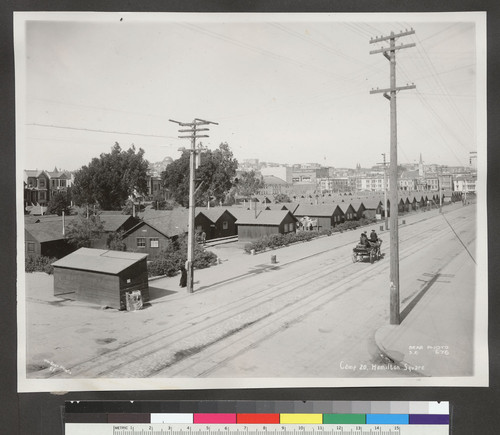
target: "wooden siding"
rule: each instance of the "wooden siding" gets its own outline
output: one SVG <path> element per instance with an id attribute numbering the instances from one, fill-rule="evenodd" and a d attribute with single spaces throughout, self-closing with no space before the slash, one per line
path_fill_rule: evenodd
<path id="1" fill-rule="evenodd" d="M 236 223 L 236 218 L 228 212 L 226 210 L 216 222 L 215 227 L 215 238 L 218 238 L 234 236 L 238 234 Z M 223 223 L 227 221 L 227 229 L 224 229 Z"/>
<path id="2" fill-rule="evenodd" d="M 59 259 L 75 251 L 77 249 L 72 245 L 70 245 L 67 241 L 63 239 L 44 242 L 40 242 L 27 231 L 25 231 L 25 256 L 40 255 Z M 30 243 L 34 243 L 33 244 L 34 251 L 30 252 L 28 248 Z"/>
<path id="3" fill-rule="evenodd" d="M 63 296 L 86 302 L 93 303 L 103 306 L 108 306 L 117 309 L 126 309 L 126 293 L 135 290 L 140 290 L 145 303 L 149 300 L 149 293 L 146 258 L 116 275 L 75 269 L 65 268 L 54 266 L 54 296 Z"/>
<path id="4" fill-rule="evenodd" d="M 158 255 L 162 249 L 165 249 L 170 239 L 165 236 L 150 226 L 144 224 L 140 226 L 134 231 L 127 235 L 123 240 L 126 246 L 126 252 L 135 252 L 148 254 L 150 259 Z M 146 246 L 140 249 L 137 245 L 137 237 L 145 238 Z M 151 247 L 151 238 L 158 238 L 158 248 Z"/>
<path id="5" fill-rule="evenodd" d="M 295 232 L 297 227 L 297 223 L 294 217 L 289 212 L 279 225 L 260 225 L 244 224 L 238 225 L 238 241 L 247 241 L 256 240 L 260 238 L 274 234 L 284 234 L 289 232 Z M 289 228 L 290 224 L 293 224 L 293 229 L 290 231 Z M 285 232 L 285 224 L 288 229 Z"/>
<path id="6" fill-rule="evenodd" d="M 255 240 L 273 234 L 279 234 L 280 230 L 279 226 L 255 225 L 238 225 L 238 241 L 246 241 Z"/>
<path id="7" fill-rule="evenodd" d="M 201 233 L 202 231 L 205 232 L 206 238 L 206 240 L 208 240 L 216 238 L 215 231 L 215 225 L 209 218 L 202 214 L 198 214 L 195 218 L 195 227 L 196 231 Z"/>

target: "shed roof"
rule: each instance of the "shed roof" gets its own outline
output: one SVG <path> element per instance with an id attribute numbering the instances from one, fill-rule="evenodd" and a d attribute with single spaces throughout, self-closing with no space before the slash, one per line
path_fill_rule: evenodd
<path id="1" fill-rule="evenodd" d="M 148 210 L 139 214 L 144 222 L 148 224 L 163 234 L 168 237 L 175 237 L 188 231 L 188 224 L 189 210 L 184 208 L 177 208 L 173 210 Z"/>
<path id="2" fill-rule="evenodd" d="M 76 251 L 53 263 L 54 267 L 84 270 L 112 274 L 117 274 L 147 257 L 147 254 L 143 254 L 126 252 L 86 248 L 81 248 Z"/>
<path id="3" fill-rule="evenodd" d="M 291 215 L 296 222 L 297 218 L 287 210 L 263 210 L 256 216 L 252 214 L 239 218 L 236 222 L 237 225 L 280 225 L 283 221 L 287 215 Z"/>
<path id="4" fill-rule="evenodd" d="M 334 213 L 338 206 L 337 204 L 324 204 L 318 205 L 300 204 L 294 212 L 295 216 L 322 216 L 331 217 Z"/>
<path id="5" fill-rule="evenodd" d="M 62 231 L 62 220 L 49 220 L 51 221 L 36 223 L 25 223 L 25 231 L 29 233 L 34 238 L 41 243 L 58 240 L 61 240 L 65 238 Z"/>

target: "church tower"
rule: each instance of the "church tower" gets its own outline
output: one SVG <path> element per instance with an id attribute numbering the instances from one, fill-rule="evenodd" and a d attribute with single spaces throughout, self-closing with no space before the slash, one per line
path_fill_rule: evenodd
<path id="1" fill-rule="evenodd" d="M 419 176 L 422 177 L 426 174 L 424 174 L 424 169 L 422 157 L 422 155 L 420 152 L 419 169 Z"/>

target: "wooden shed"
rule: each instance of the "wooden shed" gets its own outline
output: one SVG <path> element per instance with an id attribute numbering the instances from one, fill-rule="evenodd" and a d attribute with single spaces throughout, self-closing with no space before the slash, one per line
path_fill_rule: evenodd
<path id="1" fill-rule="evenodd" d="M 362 216 L 362 217 L 367 218 L 374 218 L 378 215 L 382 216 L 384 211 L 383 204 L 383 200 L 373 197 L 371 198 L 367 198 L 363 199 L 364 210 Z"/>
<path id="2" fill-rule="evenodd" d="M 195 223 L 195 227 L 197 231 L 200 230 L 205 232 L 206 236 L 206 240 L 233 236 L 237 235 L 236 218 L 232 213 L 225 208 L 216 207 L 209 209 L 196 210 Z"/>
<path id="3" fill-rule="evenodd" d="M 317 225 L 318 229 L 329 229 L 340 223 L 344 222 L 345 219 L 344 214 L 340 207 L 336 204 L 328 204 L 314 205 L 302 204 L 295 210 L 294 215 L 298 218 L 308 217 L 317 221 Z"/>
<path id="4" fill-rule="evenodd" d="M 142 254 L 87 248 L 81 248 L 54 263 L 54 295 L 97 304 L 122 310 L 126 308 L 126 294 L 135 291 L 140 291 L 143 302 L 149 301 L 148 273 L 147 269 L 146 254 Z"/>
<path id="5" fill-rule="evenodd" d="M 238 216 L 238 220 L 236 222 L 238 229 L 238 241 L 249 241 L 258 239 L 262 237 L 274 234 L 284 234 L 296 231 L 298 219 L 288 210 L 264 210 L 257 214 L 256 216 L 250 213 L 245 216 Z"/>

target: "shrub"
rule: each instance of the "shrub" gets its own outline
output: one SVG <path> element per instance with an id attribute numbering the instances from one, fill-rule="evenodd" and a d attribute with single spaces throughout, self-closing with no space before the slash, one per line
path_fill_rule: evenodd
<path id="1" fill-rule="evenodd" d="M 181 266 L 184 265 L 187 259 L 187 245 L 186 240 L 183 238 L 175 242 L 169 242 L 165 248 L 148 264 L 148 276 L 159 276 L 163 275 L 170 276 L 175 276 L 179 271 Z M 218 256 L 195 243 L 194 260 L 193 264 L 195 269 L 200 269 L 207 268 L 216 264 Z"/>
<path id="2" fill-rule="evenodd" d="M 30 255 L 25 258 L 25 272 L 29 273 L 34 272 L 44 272 L 50 275 L 53 274 L 53 268 L 52 263 L 58 259 L 39 255 Z"/>

